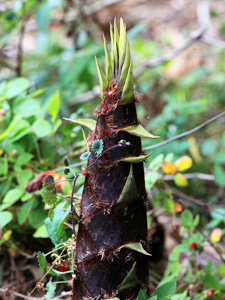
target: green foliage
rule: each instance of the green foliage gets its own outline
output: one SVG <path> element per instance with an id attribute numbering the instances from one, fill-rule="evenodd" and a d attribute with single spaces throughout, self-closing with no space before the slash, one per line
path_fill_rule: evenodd
<path id="1" fill-rule="evenodd" d="M 54 179 L 52 175 L 48 175 L 44 178 L 43 185 L 43 192 L 42 197 L 44 202 L 49 205 L 50 208 L 49 213 L 49 217 L 52 222 L 54 215 L 54 209 L 57 202 L 57 190 L 56 185 Z"/>
<path id="2" fill-rule="evenodd" d="M 186 209 L 186 210 L 183 211 L 181 217 L 182 226 L 186 227 L 188 228 L 192 226 L 193 218 L 191 211 Z"/>
<path id="3" fill-rule="evenodd" d="M 40 251 L 38 251 L 37 254 L 38 263 L 41 271 L 44 272 L 47 264 L 46 258 L 44 254 Z"/>
<path id="4" fill-rule="evenodd" d="M 46 246 L 48 237 L 56 245 L 66 241 L 73 231 L 63 223 L 71 221 L 69 203 L 56 195 L 55 183 L 49 185 L 49 189 L 45 186 L 44 203 L 41 201 L 41 194 L 38 190 L 31 194 L 25 191 L 26 185 L 37 176 L 37 172 L 63 167 L 62 157 L 68 156 L 71 164 L 77 164 L 80 158 L 87 157 L 87 153 L 80 157 L 80 153 L 84 153 L 85 145 L 80 126 L 94 132 L 96 121 L 91 119 L 93 109 L 97 103 L 95 100 L 82 103 L 76 100 L 85 92 L 93 90 L 98 81 L 93 56 L 96 55 L 101 65 L 104 52 L 101 42 L 95 39 L 95 31 L 87 32 L 87 26 L 96 27 L 91 17 L 85 24 L 79 18 L 79 25 L 70 37 L 65 33 L 68 23 L 52 23 L 53 10 L 57 10 L 59 15 L 63 12 L 64 1 L 24 1 L 24 8 L 18 2 L 1 12 L 0 45 L 4 47 L 0 82 L 0 232 L 1 232 L 1 249 L 4 258 L 15 252 L 19 260 L 21 250 L 29 248 L 25 242 L 36 237 L 36 252 L 42 244 L 42 239 L 45 238 Z M 207 299 L 206 293 L 209 288 L 216 288 L 216 295 L 213 296 L 217 300 L 225 294 L 223 278 L 225 266 L 223 262 L 218 268 L 211 264 L 204 267 L 195 264 L 198 256 L 204 250 L 204 242 L 210 238 L 210 234 L 217 227 L 222 229 L 224 235 L 225 219 L 225 210 L 221 207 L 223 195 L 220 193 L 225 184 L 225 134 L 222 120 L 209 125 L 192 136 L 196 140 L 193 142 L 188 138 L 175 141 L 158 149 L 156 147 L 149 158 L 144 153 L 142 159 L 145 160 L 146 173 L 146 189 L 150 193 L 153 208 L 157 210 L 160 206 L 166 214 L 178 218 L 182 226 L 176 230 L 181 242 L 169 254 L 168 265 L 159 288 L 178 277 L 178 290 L 172 293 L 171 300 Z M 137 104 L 138 114 L 145 121 L 146 132 L 140 126 L 134 130 L 132 127 L 131 135 L 154 137 L 149 132 L 160 136 L 160 142 L 191 129 L 224 109 L 224 52 L 219 49 L 209 58 L 207 55 L 199 66 L 175 79 L 165 76 L 174 59 L 150 70 L 148 69 L 135 79 L 136 92 L 143 94 L 143 105 Z M 158 43 L 158 40 L 149 40 L 142 34 L 146 25 L 144 23 L 128 27 L 129 45 L 125 34 L 125 27 L 122 20 L 119 35 L 116 27 L 112 33 L 112 57 L 105 39 L 103 40 L 106 54 L 105 72 L 107 81 L 99 70 L 102 80 L 102 91 L 104 92 L 108 80 L 108 85 L 111 83 L 111 69 L 114 73 L 118 67 L 121 68 L 118 89 L 124 88 L 123 99 L 133 97 L 132 67 L 135 72 L 140 67 L 140 62 L 161 56 L 164 51 L 162 44 L 167 43 L 170 46 L 170 32 L 165 33 Z M 189 185 L 186 187 L 178 187 L 162 172 L 161 167 L 166 160 L 173 163 L 183 155 L 190 155 L 194 162 L 191 172 L 214 175 L 214 180 L 208 181 L 192 178 L 188 179 Z M 7 49 L 15 48 L 14 41 L 20 30 L 24 15 L 38 24 L 36 44 L 32 50 L 27 49 L 23 54 L 21 75 L 17 76 L 15 69 L 12 69 L 16 63 L 10 54 L 7 56 Z M 202 203 L 212 203 L 218 208 L 210 207 L 210 213 L 207 212 L 203 205 L 201 207 L 186 200 L 183 204 L 182 197 L 179 199 L 170 191 L 170 186 L 196 199 L 202 199 Z M 181 282 L 186 288 L 190 283 L 202 287 L 189 296 L 187 290 L 179 288 Z M 180 260 L 187 253 L 190 267 L 186 271 Z M 46 297 L 52 297 L 56 284 L 50 281 Z M 144 291 L 140 291 L 139 299 L 159 299 L 159 294 L 149 298 Z M 158 143 L 158 140 L 143 139 L 143 147 Z M 66 190 L 64 185 L 63 196 L 70 200 L 71 183 Z M 176 213 L 177 200 L 181 199 L 181 205 L 188 209 Z M 38 258 L 42 271 L 45 257 L 42 252 L 38 252 Z M 83 179 L 79 179 L 75 193 L 82 190 Z M 103 150 L 103 144 L 93 150 L 99 156 Z M 190 243 L 195 242 L 197 245 L 196 251 L 190 248 Z M 221 19 L 220 30 L 224 36 L 224 23 Z M 212 9 L 211 13 L 215 18 L 219 18 L 217 11 Z M 130 48 L 134 59 L 134 68 L 131 63 Z M 136 163 L 138 158 L 129 158 L 129 162 Z M 61 276 L 56 269 L 51 273 L 56 276 Z M 72 122 L 64 122 L 62 127 L 62 117 Z M 79 217 L 75 214 L 75 223 L 78 223 Z M 77 174 L 81 169 L 76 166 L 75 171 Z M 121 55 L 116 60 L 116 54 L 119 51 Z M 5 274 L 0 265 L 0 274 Z"/>
<path id="5" fill-rule="evenodd" d="M 2 211 L 4 212 L 0 212 L 0 227 L 2 228 L 6 225 L 11 221 L 13 217 L 12 213 L 7 211 Z"/>
<path id="6" fill-rule="evenodd" d="M 44 299 L 50 299 L 54 297 L 56 288 L 56 283 L 52 282 L 52 277 L 47 284 L 46 287 L 46 294 L 44 295 Z"/>
<path id="7" fill-rule="evenodd" d="M 172 280 L 174 281 L 170 281 L 166 283 L 159 286 L 154 293 L 155 296 L 157 296 L 157 300 L 168 300 L 175 291 L 176 287 L 176 279 Z"/>
<path id="8" fill-rule="evenodd" d="M 67 239 L 65 229 L 64 221 L 67 216 L 70 212 L 68 208 L 68 202 L 62 202 L 56 207 L 53 218 L 52 216 L 49 216 L 45 221 L 45 225 L 47 229 L 48 234 L 50 238 L 55 245 L 59 244 L 61 241 L 65 241 Z"/>
<path id="9" fill-rule="evenodd" d="M 174 280 L 166 282 L 167 283 L 161 284 L 159 285 L 154 293 L 153 297 L 149 298 L 147 294 L 144 290 L 141 289 L 139 292 L 138 296 L 138 300 L 169 300 L 174 293 L 176 289 L 176 279 L 174 279 Z"/>

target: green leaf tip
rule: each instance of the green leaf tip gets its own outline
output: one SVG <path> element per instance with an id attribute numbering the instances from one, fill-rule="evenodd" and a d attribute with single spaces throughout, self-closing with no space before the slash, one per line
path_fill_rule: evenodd
<path id="1" fill-rule="evenodd" d="M 45 253 L 43 253 L 40 251 L 38 251 L 37 254 L 38 263 L 41 271 L 44 272 L 47 264 L 46 258 L 44 254 Z"/>
<path id="2" fill-rule="evenodd" d="M 46 300 L 50 298 L 53 298 L 55 294 L 56 287 L 56 283 L 52 282 L 52 277 L 46 285 L 46 294 L 44 295 L 44 299 Z"/>
<path id="3" fill-rule="evenodd" d="M 118 200 L 117 199 L 117 204 L 127 201 L 131 201 L 135 199 L 139 196 L 137 189 L 135 180 L 133 170 L 133 164 L 131 164 L 130 169 L 130 171 L 125 184 L 122 191 L 120 196 Z"/>
<path id="4" fill-rule="evenodd" d="M 139 125 L 132 125 L 127 127 L 121 128 L 121 131 L 125 131 L 133 135 L 144 138 L 151 138 L 156 139 L 154 138 L 159 138 L 159 136 L 155 136 L 146 130 L 142 125 L 138 124 Z"/>
<path id="5" fill-rule="evenodd" d="M 150 254 L 145 250 L 140 242 L 131 242 L 133 243 L 129 243 L 122 246 L 122 248 L 126 248 L 131 249 L 138 252 L 148 256 L 151 256 L 151 254 Z"/>
<path id="6" fill-rule="evenodd" d="M 121 91 L 121 99 L 118 103 L 118 105 L 124 105 L 129 103 L 134 102 L 134 94 L 133 71 L 131 57 L 130 52 L 130 48 L 126 33 L 126 26 L 122 18 L 120 20 L 120 28 L 119 33 L 117 26 L 115 17 L 114 21 L 114 25 L 110 24 L 111 49 L 110 53 L 104 34 L 103 37 L 105 53 L 105 74 L 102 70 L 96 58 L 97 69 L 101 91 L 103 101 L 107 96 L 107 92 L 113 90 L 113 94 L 117 94 Z"/>
<path id="7" fill-rule="evenodd" d="M 137 277 L 136 272 L 136 262 L 135 262 L 130 270 L 123 280 L 121 285 L 119 289 L 119 291 L 122 291 L 126 289 L 131 288 L 138 285 L 140 283 Z"/>
<path id="8" fill-rule="evenodd" d="M 104 92 L 104 88 L 105 89 L 107 84 L 106 77 L 100 66 L 96 57 L 95 55 L 95 57 L 97 69 L 99 80 L 101 92 L 102 93 Z"/>
<path id="9" fill-rule="evenodd" d="M 92 119 L 77 119 L 63 118 L 64 120 L 72 122 L 78 125 L 82 125 L 80 126 L 85 127 L 87 128 L 93 132 L 95 131 L 96 123 L 96 121 Z"/>

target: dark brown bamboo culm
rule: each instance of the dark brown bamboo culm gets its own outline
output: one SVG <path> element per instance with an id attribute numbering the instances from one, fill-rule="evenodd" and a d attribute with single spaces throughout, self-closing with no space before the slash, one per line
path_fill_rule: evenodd
<path id="1" fill-rule="evenodd" d="M 92 141 L 103 140 L 103 152 L 98 155 L 92 150 L 88 161 L 85 173 L 86 177 L 81 202 L 81 215 L 76 244 L 76 264 L 75 271 L 76 277 L 73 283 L 73 300 L 98 299 L 105 299 L 117 296 L 122 300 L 129 299 L 136 299 L 140 287 L 146 285 L 148 274 L 148 253 L 143 249 L 146 249 L 147 230 L 146 211 L 146 196 L 143 166 L 143 161 L 147 156 L 142 153 L 141 144 L 141 137 L 155 138 L 138 123 L 135 102 L 133 83 L 133 76 L 129 45 L 124 24 L 121 19 L 120 24 L 120 35 L 114 23 L 114 32 L 111 26 L 111 54 L 104 39 L 106 58 L 106 76 L 97 62 L 97 68 L 100 82 L 102 99 L 101 103 L 95 112 L 98 116 L 96 126 L 92 136 Z"/>

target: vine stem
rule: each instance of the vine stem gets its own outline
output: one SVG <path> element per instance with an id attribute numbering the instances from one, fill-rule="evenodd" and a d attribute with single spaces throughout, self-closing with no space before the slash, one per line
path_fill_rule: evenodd
<path id="1" fill-rule="evenodd" d="M 75 175 L 73 183 L 73 186 L 71 195 L 71 199 L 70 203 L 71 207 L 71 215 L 72 219 L 73 233 L 75 237 L 75 228 L 74 215 L 74 211 L 73 200 L 75 187 L 77 178 L 79 177 L 79 175 Z"/>
<path id="2" fill-rule="evenodd" d="M 162 142 L 156 144 L 151 146 L 145 147 L 142 149 L 145 151 L 157 148 L 165 145 L 175 140 L 177 140 L 184 137 L 189 135 L 195 132 L 204 127 L 210 123 L 222 117 L 223 116 L 225 116 L 225 111 L 215 116 L 208 120 L 196 127 L 192 129 L 181 134 L 175 136 Z"/>
<path id="3" fill-rule="evenodd" d="M 37 288 L 38 283 L 41 283 L 42 281 L 48 274 L 52 269 L 57 262 L 59 260 L 66 249 L 66 247 L 64 247 L 64 248 L 59 255 L 54 261 L 51 266 L 48 270 L 42 277 L 39 281 L 35 286 L 33 289 L 28 295 L 25 299 L 26 300 L 30 299 L 29 298 Z"/>
<path id="4" fill-rule="evenodd" d="M 151 146 L 145 147 L 142 149 L 145 151 L 151 150 L 165 145 L 173 141 L 189 135 L 195 132 L 209 124 L 214 121 L 222 117 L 223 116 L 225 116 L 225 111 L 215 116 L 201 124 L 194 128 L 181 134 L 175 136 L 171 138 L 157 144 Z M 77 163 L 73 164 L 69 167 L 79 167 L 85 164 L 85 162 L 79 162 Z M 67 167 L 59 167 L 61 168 L 54 169 L 55 172 L 64 170 Z M 100 156 L 96 159 L 96 161 L 107 151 L 111 149 L 111 148 L 104 150 Z M 118 145 L 114 145 L 116 146 L 111 146 L 114 147 L 120 146 Z"/>

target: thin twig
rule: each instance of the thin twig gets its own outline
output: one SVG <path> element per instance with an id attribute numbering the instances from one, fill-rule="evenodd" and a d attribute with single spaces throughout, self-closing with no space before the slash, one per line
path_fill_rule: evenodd
<path id="1" fill-rule="evenodd" d="M 219 256 L 222 263 L 225 264 L 225 259 L 221 253 L 220 248 L 219 250 L 217 246 L 215 246 L 215 245 L 208 236 L 208 235 L 205 234 L 203 229 L 202 231 L 201 229 L 201 234 L 205 237 L 211 246 L 212 248 L 213 246 L 213 248 Z"/>
<path id="2" fill-rule="evenodd" d="M 190 34 L 190 36 L 187 40 L 186 39 L 182 45 L 176 48 L 171 52 L 165 55 L 145 61 L 138 69 L 134 71 L 134 78 L 139 77 L 147 68 L 151 68 L 162 64 L 174 58 L 180 54 L 180 53 L 186 49 L 191 45 L 197 40 L 201 38 L 206 31 L 206 28 L 204 27 L 200 27 L 200 28 Z"/>
<path id="3" fill-rule="evenodd" d="M 86 164 L 86 162 L 84 161 L 76 163 L 70 165 L 70 167 L 75 168 L 76 167 L 80 167 Z M 69 167 L 67 167 L 63 166 L 65 167 L 60 167 L 52 170 L 56 172 L 57 172 L 65 170 L 67 168 Z"/>
<path id="4" fill-rule="evenodd" d="M 20 298 L 26 299 L 25 298 L 28 300 L 43 300 L 43 298 L 37 297 L 27 297 L 27 296 L 17 292 L 15 292 L 6 288 L 4 289 L 5 288 L 0 288 L 0 292 L 3 293 L 9 293 L 14 295 Z"/>
<path id="5" fill-rule="evenodd" d="M 181 134 L 175 136 L 169 139 L 157 144 L 151 146 L 145 147 L 142 149 L 145 151 L 157 148 L 165 145 L 175 140 L 177 140 L 184 137 L 189 135 L 195 132 L 209 124 L 214 121 L 224 116 L 225 116 L 225 111 L 215 116 L 208 120 L 196 127 L 192 129 Z"/>
<path id="6" fill-rule="evenodd" d="M 145 151 L 157 148 L 165 145 L 173 141 L 189 135 L 195 132 L 209 124 L 214 121 L 225 115 L 225 111 L 215 116 L 201 124 L 194 128 L 181 134 L 175 136 L 169 139 L 157 144 L 151 146 L 145 147 L 142 149 Z M 197 178 L 207 180 L 214 180 L 214 176 L 213 178 L 212 175 L 207 174 L 203 174 L 195 173 L 197 175 L 191 175 L 191 174 L 188 176 L 196 176 L 194 177 L 188 177 L 191 178 Z M 71 167 L 78 167 L 82 166 L 86 164 L 86 162 L 77 162 L 79 163 L 72 164 Z M 66 167 L 61 167 L 53 170 L 57 172 L 66 169 Z M 101 154 L 105 154 L 104 153 L 109 150 L 107 149 Z M 166 180 L 170 180 L 170 177 L 167 178 L 165 175 Z"/>
<path id="7" fill-rule="evenodd" d="M 200 179 L 208 181 L 214 181 L 215 177 L 214 176 L 210 174 L 196 173 L 186 173 L 188 174 L 183 174 L 186 179 Z M 158 179 L 162 179 L 166 181 L 174 180 L 175 175 L 160 175 L 159 174 Z M 150 172 L 150 169 L 146 169 L 147 172 L 146 173 Z"/>
<path id="8" fill-rule="evenodd" d="M 39 281 L 38 283 L 41 283 L 42 281 L 48 274 L 52 269 L 56 263 L 57 263 L 59 259 L 62 255 L 66 249 L 66 247 L 64 247 L 64 248 L 59 255 L 53 262 L 51 266 L 48 270 L 42 277 Z M 28 295 L 29 296 L 24 296 L 26 297 L 25 300 L 31 300 L 30 297 L 37 288 L 37 283 L 34 288 L 32 290 Z M 33 299 L 35 300 L 35 298 Z"/>
<path id="9" fill-rule="evenodd" d="M 22 19 L 21 24 L 21 26 L 18 37 L 18 47 L 17 52 L 18 50 L 17 57 L 17 65 L 16 70 L 18 78 L 20 75 L 21 77 L 21 73 L 22 57 L 23 53 L 22 52 L 22 46 L 23 40 L 25 29 L 25 25 L 26 21 Z M 24 13 L 24 2 L 25 1 L 21 0 L 22 10 L 22 16 Z"/>
<path id="10" fill-rule="evenodd" d="M 92 4 L 87 5 L 89 6 L 84 6 L 83 9 L 84 14 L 87 16 L 89 16 L 98 12 L 104 9 L 105 8 L 119 3 L 123 1 L 121 0 L 106 0 L 102 1 L 97 1 Z"/>
<path id="11" fill-rule="evenodd" d="M 42 300 L 45 298 L 41 297 L 42 298 L 38 297 L 29 297 L 31 296 L 27 297 L 26 295 L 10 290 L 7 288 L 0 288 L 0 292 L 3 293 L 9 293 L 14 295 L 20 298 L 26 299 L 25 298 L 27 299 L 25 300 Z M 70 290 L 69 292 L 64 292 L 60 295 L 50 299 L 55 300 L 64 300 L 66 299 L 61 299 L 61 297 L 63 297 L 71 295 L 71 294 Z"/>
<path id="12" fill-rule="evenodd" d="M 74 237 L 76 234 L 75 229 L 74 214 L 74 208 L 73 203 L 74 193 L 77 177 L 78 179 L 79 175 L 76 175 L 74 178 L 73 186 L 72 190 L 70 203 L 71 205 L 71 215 L 72 221 L 73 231 Z"/>
<path id="13" fill-rule="evenodd" d="M 187 201 L 198 206 L 203 207 L 201 208 L 205 209 L 210 212 L 214 210 L 213 209 L 211 206 L 211 203 L 205 203 L 201 200 L 187 195 L 182 192 L 181 191 L 171 187 L 164 183 L 165 188 L 171 191 L 172 193 L 173 194 L 179 198 L 184 199 L 182 200 Z"/>

